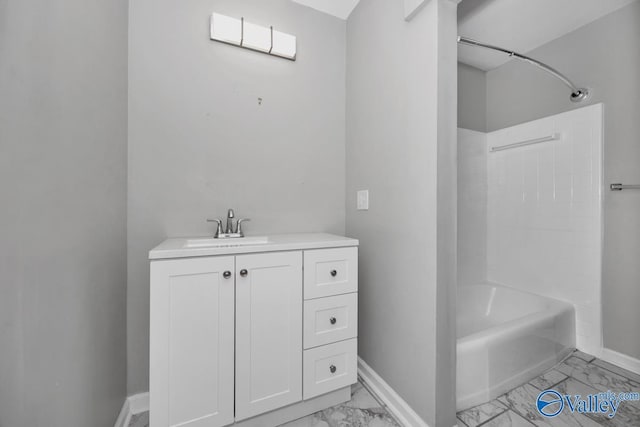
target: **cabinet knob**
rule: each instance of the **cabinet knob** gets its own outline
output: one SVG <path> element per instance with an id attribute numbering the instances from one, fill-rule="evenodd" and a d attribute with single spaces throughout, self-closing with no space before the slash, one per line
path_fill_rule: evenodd
<path id="1" fill-rule="evenodd" d="M 243 268 L 240 272 L 240 274 L 242 277 L 246 277 L 248 274 L 248 270 L 244 269 Z"/>
<path id="2" fill-rule="evenodd" d="M 332 374 L 336 372 L 337 369 L 335 365 L 331 365 L 329 368 L 329 369 Z"/>
<path id="3" fill-rule="evenodd" d="M 336 277 L 337 275 L 337 270 L 331 270 L 330 274 L 331 274 L 332 277 Z"/>
<path id="4" fill-rule="evenodd" d="M 337 319 L 335 317 L 331 317 L 329 320 L 332 325 L 335 325 L 337 321 Z"/>
<path id="5" fill-rule="evenodd" d="M 232 273 L 229 271 L 225 271 L 223 274 L 223 276 L 225 279 L 229 279 L 231 277 Z"/>

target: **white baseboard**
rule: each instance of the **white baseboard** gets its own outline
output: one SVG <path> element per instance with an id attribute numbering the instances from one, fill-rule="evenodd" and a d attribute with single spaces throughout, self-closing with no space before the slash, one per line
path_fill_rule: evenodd
<path id="1" fill-rule="evenodd" d="M 603 360 L 640 375 L 640 360 L 634 358 L 618 352 L 605 348 L 604 348 L 602 352 L 601 359 Z"/>
<path id="2" fill-rule="evenodd" d="M 132 416 L 149 410 L 149 393 L 147 392 L 130 396 L 126 399 L 119 415 L 115 423 L 115 427 L 128 427 L 130 423 Z"/>
<path id="3" fill-rule="evenodd" d="M 405 427 L 430 427 L 379 375 L 358 356 L 358 372 L 362 381 L 387 407 L 386 409 Z"/>

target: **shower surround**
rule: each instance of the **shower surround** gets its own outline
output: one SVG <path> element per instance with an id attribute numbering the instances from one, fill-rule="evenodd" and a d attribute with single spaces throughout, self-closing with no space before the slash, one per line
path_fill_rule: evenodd
<path id="1" fill-rule="evenodd" d="M 487 208 L 487 281 L 572 303 L 576 311 L 576 345 L 581 350 L 599 357 L 602 353 L 601 297 L 602 221 L 602 103 L 489 133 L 487 137 L 488 181 Z M 491 153 L 492 148 L 546 137 L 557 133 L 560 139 Z"/>
<path id="2" fill-rule="evenodd" d="M 598 104 L 485 134 L 461 129 L 459 137 L 459 271 L 460 285 L 458 291 L 458 409 L 469 407 L 495 397 L 508 389 L 528 381 L 561 360 L 574 347 L 597 356 L 602 356 L 601 300 L 602 168 L 602 105 Z"/>

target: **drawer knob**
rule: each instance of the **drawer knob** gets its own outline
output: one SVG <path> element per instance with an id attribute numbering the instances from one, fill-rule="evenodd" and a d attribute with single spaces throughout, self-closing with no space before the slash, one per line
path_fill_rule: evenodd
<path id="1" fill-rule="evenodd" d="M 329 368 L 329 369 L 332 374 L 336 372 L 337 369 L 335 365 L 331 365 Z"/>
<path id="2" fill-rule="evenodd" d="M 242 277 L 246 277 L 248 275 L 248 271 L 246 269 L 242 269 L 240 272 L 240 274 Z"/>
<path id="3" fill-rule="evenodd" d="M 337 319 L 335 317 L 331 317 L 329 320 L 332 325 L 335 325 L 337 321 Z"/>
<path id="4" fill-rule="evenodd" d="M 336 277 L 337 275 L 337 270 L 331 270 L 330 274 L 331 274 L 332 277 Z"/>
<path id="5" fill-rule="evenodd" d="M 229 271 L 225 271 L 223 274 L 223 276 L 225 279 L 229 279 L 231 277 L 232 273 Z"/>

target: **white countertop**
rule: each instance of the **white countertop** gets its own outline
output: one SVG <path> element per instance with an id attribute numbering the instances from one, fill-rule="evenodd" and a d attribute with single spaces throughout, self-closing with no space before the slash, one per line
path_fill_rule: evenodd
<path id="1" fill-rule="evenodd" d="M 155 260 L 175 258 L 196 257 L 267 252 L 317 249 L 358 246 L 358 240 L 336 235 L 321 233 L 296 233 L 292 234 L 273 235 L 265 236 L 268 243 L 246 244 L 239 244 L 242 239 L 215 239 L 214 245 L 208 246 L 189 247 L 189 243 L 199 240 L 211 240 L 211 237 L 173 238 L 166 240 L 149 252 L 149 260 Z M 247 239 L 257 238 L 248 235 Z"/>

